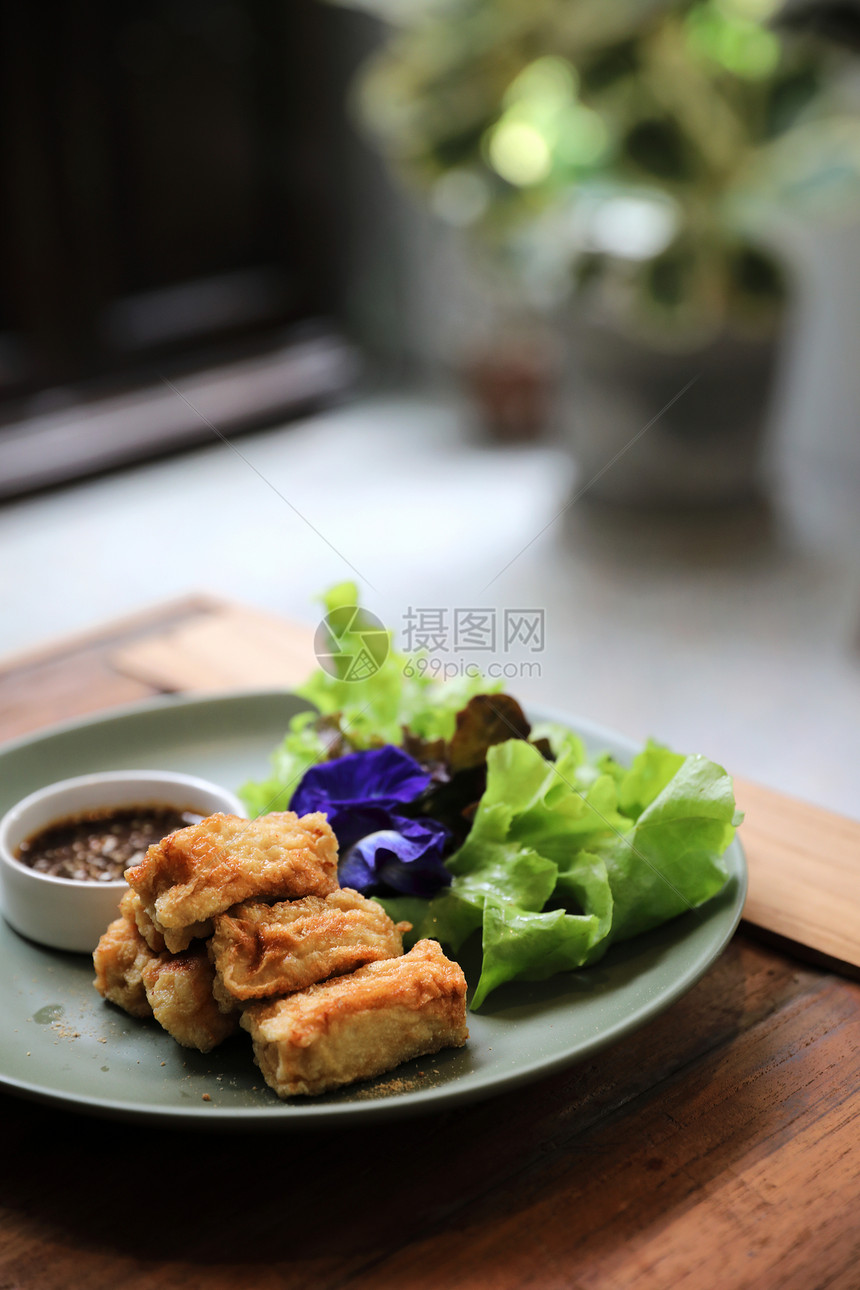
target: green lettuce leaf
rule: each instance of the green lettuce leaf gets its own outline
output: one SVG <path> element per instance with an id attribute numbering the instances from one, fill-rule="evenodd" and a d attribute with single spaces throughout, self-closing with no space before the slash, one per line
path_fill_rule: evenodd
<path id="1" fill-rule="evenodd" d="M 273 809 L 285 810 L 304 771 L 327 755 L 326 740 L 311 728 L 318 715 L 337 718 L 340 730 L 355 751 L 388 743 L 402 745 L 405 731 L 426 740 L 453 738 L 457 715 L 475 695 L 500 692 L 503 681 L 488 681 L 477 671 L 446 681 L 436 680 L 426 658 L 406 656 L 393 649 L 391 634 L 380 630 L 372 621 L 353 611 L 360 605 L 356 584 L 347 581 L 331 587 L 320 599 L 328 620 L 336 625 L 338 638 L 331 637 L 331 673 L 319 667 L 296 692 L 314 706 L 315 713 L 300 713 L 291 720 L 285 739 L 273 755 L 271 775 L 263 781 L 246 783 L 239 792 L 252 816 Z M 351 663 L 368 650 L 368 640 L 374 651 L 367 668 L 351 678 Z"/>
<path id="2" fill-rule="evenodd" d="M 612 925 L 606 944 L 634 936 L 707 901 L 721 889 L 729 875 L 721 857 L 731 841 L 740 818 L 736 813 L 731 780 L 724 770 L 701 756 L 686 757 L 666 785 L 639 817 L 626 837 L 610 836 L 594 849 L 606 865 L 614 903 Z"/>
<path id="3" fill-rule="evenodd" d="M 463 847 L 446 863 L 455 876 L 451 887 L 433 898 L 421 927 L 421 935 L 434 937 L 458 950 L 467 937 L 481 926 L 487 903 L 514 904 L 518 909 L 537 912 L 543 908 L 556 886 L 559 869 L 552 861 L 513 841 L 505 841 L 503 835 L 507 828 L 509 814 L 503 806 L 488 809 L 480 835 L 473 830 Z"/>
<path id="4" fill-rule="evenodd" d="M 468 935 L 482 925 L 483 971 L 471 1006 L 476 1007 L 501 983 L 512 979 L 537 980 L 596 961 L 612 943 L 638 934 L 703 903 L 722 889 L 728 874 L 721 858 L 739 821 L 728 774 L 703 757 L 681 757 L 652 743 L 619 775 L 604 761 L 596 776 L 581 776 L 580 750 L 573 748 L 555 764 L 546 762 L 532 745 L 516 740 L 489 749 L 487 784 L 466 843 L 447 862 L 454 876 L 450 890 L 432 901 L 421 931 L 458 949 Z"/>
<path id="5" fill-rule="evenodd" d="M 565 754 L 572 756 L 580 763 L 584 763 L 586 759 L 585 745 L 580 737 L 559 722 L 553 721 L 542 721 L 532 724 L 531 737 L 533 742 L 543 739 L 547 740 L 551 747 L 553 755 L 557 760 Z"/>
<path id="6" fill-rule="evenodd" d="M 576 969 L 585 963 L 595 942 L 599 937 L 599 920 L 593 916 L 567 914 L 564 909 L 533 913 L 514 905 L 488 901 L 484 910 L 482 947 L 483 955 L 481 975 L 472 1000 L 472 1008 L 478 1008 L 490 992 L 506 981 L 517 979 L 532 981 L 544 980 L 560 972 Z"/>
<path id="7" fill-rule="evenodd" d="M 601 943 L 607 936 L 612 925 L 614 902 L 607 867 L 601 857 L 583 849 L 575 853 L 560 870 L 553 898 L 570 911 L 579 909 L 586 914 L 597 919 L 597 933 L 594 940 L 594 945 Z"/>
<path id="8" fill-rule="evenodd" d="M 635 819 L 660 794 L 680 768 L 685 759 L 683 755 L 675 753 L 650 739 L 644 750 L 635 757 L 629 769 L 622 772 L 618 782 L 618 793 L 619 807 L 627 815 Z"/>
<path id="9" fill-rule="evenodd" d="M 511 815 L 507 836 L 560 864 L 564 864 L 574 852 L 608 831 L 629 828 L 629 821 L 618 812 L 616 784 L 610 776 L 600 775 L 590 780 L 584 789 L 578 786 L 578 751 L 565 752 L 556 763 L 547 761 L 532 744 L 513 740 L 489 749 L 487 757 L 487 787 L 475 816 L 472 835 L 482 836 L 489 813 L 495 808 L 504 807 Z M 456 872 L 454 862 L 448 864 Z"/>
<path id="10" fill-rule="evenodd" d="M 348 679 L 346 662 L 340 666 L 338 676 L 319 668 L 297 692 L 312 702 L 322 714 L 340 714 L 342 727 L 357 748 L 387 743 L 401 744 L 405 726 L 416 736 L 427 739 L 450 738 L 454 735 L 456 715 L 474 695 L 501 690 L 502 682 L 488 682 L 477 671 L 446 681 L 436 680 L 426 658 L 408 656 L 395 651 L 389 632 L 386 657 L 360 679 Z M 348 610 L 358 605 L 358 591 L 355 583 L 345 582 L 332 588 L 321 598 L 327 617 L 335 622 L 342 611 L 346 616 L 340 627 L 336 647 L 342 658 L 356 658 L 365 647 L 368 623 L 361 615 L 350 615 Z"/>

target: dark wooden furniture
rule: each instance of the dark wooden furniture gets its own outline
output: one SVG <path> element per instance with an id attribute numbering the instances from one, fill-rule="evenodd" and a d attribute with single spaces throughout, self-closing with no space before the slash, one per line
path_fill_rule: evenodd
<path id="1" fill-rule="evenodd" d="M 340 335 L 345 286 L 346 112 L 351 16 L 317 0 L 228 0 L 214 5 L 191 0 L 72 1 L 47 16 L 25 0 L 10 0 L 0 8 L 0 178 L 4 196 L 0 240 L 0 496 L 5 497 L 212 439 L 210 419 L 222 434 L 275 423 L 341 394 L 355 377 L 356 355 Z M 230 387 L 211 400 L 206 392 L 215 380 Z"/>

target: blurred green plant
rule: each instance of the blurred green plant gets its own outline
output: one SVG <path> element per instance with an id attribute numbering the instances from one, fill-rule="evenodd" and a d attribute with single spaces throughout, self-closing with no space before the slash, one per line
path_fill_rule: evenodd
<path id="1" fill-rule="evenodd" d="M 571 289 L 599 300 L 617 320 L 654 338 L 698 343 L 725 329 L 767 332 L 779 314 L 787 283 L 781 259 L 751 227 L 750 212 L 816 201 L 836 206 L 851 189 L 860 192 L 860 123 L 836 105 L 836 52 L 817 42 L 790 37 L 773 26 L 775 0 L 343 0 L 389 20 L 385 45 L 364 71 L 359 84 L 359 109 L 395 169 L 421 187 L 439 218 L 471 231 L 491 258 L 530 300 L 557 305 Z"/>

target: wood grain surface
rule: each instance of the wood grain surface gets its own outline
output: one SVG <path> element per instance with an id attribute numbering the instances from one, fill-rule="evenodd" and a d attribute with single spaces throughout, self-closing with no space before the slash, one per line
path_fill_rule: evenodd
<path id="1" fill-rule="evenodd" d="M 749 889 L 743 916 L 748 922 L 808 947 L 824 956 L 860 969 L 860 823 L 748 782 L 735 780 L 737 802 L 747 815 L 740 835 L 748 855 Z"/>
<path id="2" fill-rule="evenodd" d="M 370 1127 L 282 1136 L 195 1134 L 114 1124 L 0 1096 L 0 1290 L 150 1290 L 150 1286 L 192 1290 L 448 1287 L 453 1290 L 667 1289 L 857 1290 L 860 1280 L 860 985 L 776 951 L 741 932 L 698 985 L 657 1019 L 599 1056 L 524 1089 L 439 1115 Z M 216 603 L 196 599 L 117 627 L 0 671 L 0 738 L 44 724 L 59 713 L 109 706 L 125 682 L 151 693 L 156 686 L 118 671 L 111 660 L 134 645 L 222 611 Z M 804 806 L 788 834 L 801 837 Z M 55 678 L 47 700 L 42 680 Z"/>
<path id="3" fill-rule="evenodd" d="M 111 652 L 111 664 L 116 671 L 131 680 L 150 685 L 162 691 L 211 691 L 251 687 L 259 689 L 296 686 L 304 682 L 316 665 L 312 629 L 243 606 L 223 605 L 215 612 L 197 615 L 189 621 L 178 622 L 166 629 L 135 640 Z"/>

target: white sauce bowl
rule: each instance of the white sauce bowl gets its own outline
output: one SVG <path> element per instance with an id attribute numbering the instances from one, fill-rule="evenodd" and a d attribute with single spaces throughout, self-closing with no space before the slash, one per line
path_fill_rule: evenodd
<path id="1" fill-rule="evenodd" d="M 103 882 L 62 878 L 40 873 L 15 857 L 20 844 L 54 823 L 93 812 L 134 807 L 167 807 L 207 816 L 219 812 L 247 816 L 242 803 L 233 793 L 207 780 L 180 773 L 145 770 L 130 770 L 90 774 L 57 782 L 26 796 L 0 819 L 0 909 L 7 922 L 19 933 L 50 948 L 91 954 L 107 925 L 117 916 L 119 902 L 127 886 L 124 879 Z"/>

